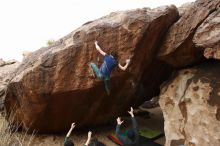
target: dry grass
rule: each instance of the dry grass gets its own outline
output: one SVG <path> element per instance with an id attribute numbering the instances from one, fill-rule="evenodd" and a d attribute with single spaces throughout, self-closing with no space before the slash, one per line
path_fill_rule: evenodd
<path id="1" fill-rule="evenodd" d="M 19 125 L 15 126 L 11 124 L 9 123 L 11 122 L 6 121 L 4 117 L 0 116 L 0 146 L 31 146 L 34 138 L 34 134 L 29 135 L 28 136 L 27 131 L 23 132 L 18 132 L 18 129 Z"/>

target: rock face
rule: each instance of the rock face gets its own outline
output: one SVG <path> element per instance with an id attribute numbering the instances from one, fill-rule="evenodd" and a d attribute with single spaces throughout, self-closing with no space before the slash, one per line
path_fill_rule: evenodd
<path id="1" fill-rule="evenodd" d="M 0 60 L 0 110 L 2 110 L 4 106 L 3 102 L 4 104 L 5 94 L 6 96 L 7 83 L 9 82 L 10 76 L 10 75 L 15 69 L 16 68 L 18 67 L 20 63 L 14 60 L 9 61 L 5 61 L 1 59 Z"/>
<path id="2" fill-rule="evenodd" d="M 1 112 L 4 108 L 5 95 L 6 93 L 7 83 L 5 82 L 0 81 L 0 110 Z"/>
<path id="3" fill-rule="evenodd" d="M 165 65 L 157 71 L 152 71 L 148 77 L 143 77 L 147 70 L 151 70 L 152 64 L 162 66 L 161 61 L 155 61 L 159 41 L 170 26 L 178 17 L 178 12 L 176 6 L 168 6 L 155 9 L 139 9 L 112 13 L 108 16 L 102 18 L 85 24 L 68 35 L 46 48 L 42 48 L 26 57 L 23 62 L 16 71 L 13 78 L 8 86 L 8 91 L 6 97 L 6 101 L 7 117 L 14 116 L 16 122 L 21 123 L 23 128 L 29 128 L 29 130 L 36 130 L 39 132 L 55 132 L 67 130 L 71 122 L 76 122 L 78 127 L 95 126 L 106 123 L 110 120 L 127 110 L 130 105 L 138 105 L 141 103 L 156 90 L 165 78 L 160 76 L 168 72 Z M 102 56 L 95 50 L 94 43 L 96 39 L 105 52 L 109 52 L 116 49 L 119 55 L 119 61 L 122 65 L 127 57 L 131 57 L 131 64 L 126 72 L 118 71 L 113 72 L 111 79 L 111 95 L 108 97 L 105 92 L 103 82 L 89 78 L 89 62 L 95 62 L 100 65 Z M 153 81 L 154 77 L 159 77 L 151 92 L 147 93 L 143 92 L 140 87 L 150 86 L 152 82 L 146 83 L 141 83 L 141 79 L 149 80 Z"/>
<path id="4" fill-rule="evenodd" d="M 220 7 L 219 9 L 213 12 L 198 28 L 196 32 L 193 40 L 198 47 L 200 47 L 205 48 L 204 55 L 207 59 L 208 58 L 220 59 Z"/>
<path id="5" fill-rule="evenodd" d="M 179 15 L 180 17 L 184 15 L 184 13 L 186 13 L 194 6 L 194 2 L 188 2 L 186 3 L 185 3 L 179 7 L 178 6 Z"/>
<path id="6" fill-rule="evenodd" d="M 206 18 L 210 16 L 210 21 L 213 21 L 212 25 L 216 21 L 212 17 L 216 17 L 211 14 L 219 9 L 220 0 L 197 0 L 191 8 L 189 8 L 187 12 L 183 13 L 179 20 L 170 28 L 165 37 L 160 48 L 159 54 L 158 55 L 159 59 L 163 60 L 175 67 L 179 68 L 199 62 L 203 57 L 203 50 L 200 46 L 196 47 L 194 42 L 193 44 L 193 38 L 195 33 L 197 29 L 200 25 Z M 197 43 L 200 40 L 196 40 Z M 214 28 L 212 32 L 215 31 Z"/>
<path id="7" fill-rule="evenodd" d="M 32 52 L 28 51 L 24 51 L 22 52 L 23 58 L 24 61 Z"/>
<path id="8" fill-rule="evenodd" d="M 165 120 L 165 124 L 166 146 L 174 146 L 183 144 L 187 146 L 216 146 L 220 145 L 220 75 L 220 62 L 213 62 L 189 69 L 185 69 L 180 71 L 169 81 L 163 87 L 160 96 L 160 100 L 159 102 L 163 112 Z"/>

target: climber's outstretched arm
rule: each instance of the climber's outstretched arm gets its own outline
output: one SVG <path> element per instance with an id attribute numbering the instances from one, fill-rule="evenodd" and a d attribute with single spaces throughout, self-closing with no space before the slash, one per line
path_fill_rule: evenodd
<path id="1" fill-rule="evenodd" d="M 134 116 L 134 112 L 133 114 L 134 111 L 132 107 L 131 106 L 130 111 L 127 112 L 131 115 L 132 123 L 133 130 L 135 134 L 135 137 L 138 137 L 138 127 L 137 122 Z"/>
<path id="2" fill-rule="evenodd" d="M 67 137 L 69 137 L 71 133 L 75 126 L 75 123 L 73 123 L 72 122 L 71 127 L 66 136 Z"/>
<path id="3" fill-rule="evenodd" d="M 120 63 L 118 65 L 121 70 L 125 71 L 130 63 L 130 59 L 128 59 L 127 58 L 126 63 L 123 67 Z"/>
<path id="4" fill-rule="evenodd" d="M 84 146 L 88 146 L 91 140 L 91 138 L 92 132 L 90 130 L 88 133 L 88 137 L 86 143 L 85 142 Z"/>
<path id="5" fill-rule="evenodd" d="M 97 40 L 96 42 L 95 40 L 95 46 L 97 51 L 104 56 L 107 54 L 102 50 L 98 44 Z"/>

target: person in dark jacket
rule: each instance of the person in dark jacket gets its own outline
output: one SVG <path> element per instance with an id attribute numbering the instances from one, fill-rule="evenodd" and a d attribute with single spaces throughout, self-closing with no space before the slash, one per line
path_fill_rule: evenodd
<path id="1" fill-rule="evenodd" d="M 120 127 L 123 122 L 120 117 L 117 118 L 117 122 L 116 133 L 117 138 L 122 142 L 124 146 L 138 146 L 139 141 L 138 128 L 137 122 L 134 116 L 133 112 L 133 108 L 131 107 L 130 111 L 127 112 L 131 115 L 132 125 L 132 129 L 130 129 L 128 130 L 126 135 L 122 135 L 122 133 L 120 131 Z"/>
<path id="2" fill-rule="evenodd" d="M 97 41 L 95 41 L 95 46 L 97 51 L 104 56 L 103 62 L 100 68 L 99 69 L 95 63 L 90 63 L 90 67 L 91 67 L 93 72 L 99 79 L 104 80 L 105 88 L 108 95 L 110 95 L 110 75 L 113 69 L 118 66 L 121 70 L 125 71 L 127 68 L 130 62 L 130 59 L 128 59 L 127 58 L 126 63 L 123 67 L 119 62 L 118 64 L 118 57 L 116 52 L 114 51 L 111 52 L 110 55 L 109 55 L 100 48 Z"/>

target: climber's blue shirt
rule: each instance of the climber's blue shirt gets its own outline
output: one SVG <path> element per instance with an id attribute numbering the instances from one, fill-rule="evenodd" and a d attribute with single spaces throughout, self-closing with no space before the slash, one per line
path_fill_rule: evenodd
<path id="1" fill-rule="evenodd" d="M 100 70 L 101 74 L 105 76 L 106 77 L 110 77 L 111 72 L 117 65 L 118 64 L 117 61 L 113 56 L 109 55 L 106 54 L 104 57 L 104 61 L 100 68 Z"/>

